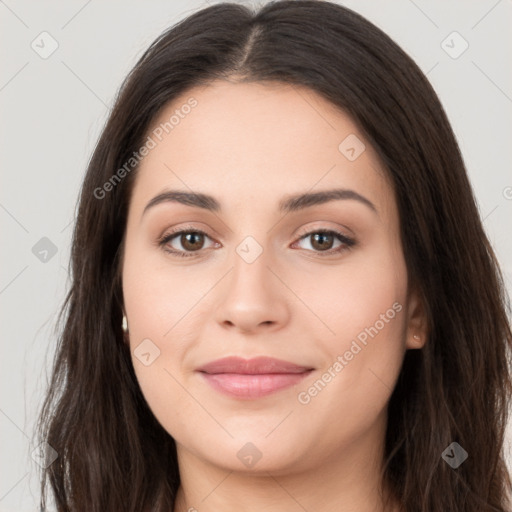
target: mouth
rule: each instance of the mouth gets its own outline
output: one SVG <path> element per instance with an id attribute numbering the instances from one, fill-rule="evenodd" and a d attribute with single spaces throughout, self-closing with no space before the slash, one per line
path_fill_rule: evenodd
<path id="1" fill-rule="evenodd" d="M 219 392 L 232 397 L 250 399 L 259 398 L 288 388 L 297 384 L 315 369 L 311 367 L 298 365 L 290 362 L 268 357 L 260 357 L 247 360 L 237 357 L 228 357 L 211 362 L 197 369 L 203 379 L 214 389 Z"/>

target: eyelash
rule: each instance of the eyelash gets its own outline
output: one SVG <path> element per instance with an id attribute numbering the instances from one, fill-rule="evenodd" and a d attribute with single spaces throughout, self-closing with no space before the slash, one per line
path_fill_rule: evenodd
<path id="1" fill-rule="evenodd" d="M 311 251 L 323 257 L 344 252 L 346 250 L 350 250 L 356 243 L 356 241 L 335 230 L 322 228 L 321 229 L 313 230 L 301 235 L 297 241 L 300 241 L 314 234 L 333 234 L 343 245 L 335 249 L 331 249 L 326 251 Z M 210 238 L 207 233 L 199 229 L 193 228 L 184 228 L 184 229 L 167 234 L 165 234 L 157 240 L 158 246 L 166 253 L 179 257 L 193 257 L 202 250 L 186 252 L 167 248 L 167 244 L 173 239 L 179 235 L 193 233 L 203 235 Z"/>

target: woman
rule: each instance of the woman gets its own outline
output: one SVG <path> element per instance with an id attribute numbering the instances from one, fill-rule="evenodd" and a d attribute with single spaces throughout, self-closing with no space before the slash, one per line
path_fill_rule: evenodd
<path id="1" fill-rule="evenodd" d="M 82 188 L 72 251 L 73 283 L 62 312 L 65 319 L 48 395 L 40 416 L 40 435 L 60 456 L 43 472 L 43 494 L 49 482 L 59 511 L 226 511 L 230 509 L 288 511 L 506 511 L 510 505 L 510 479 L 502 453 L 511 387 L 508 359 L 512 338 L 507 319 L 506 298 L 497 261 L 483 229 L 458 145 L 440 102 L 420 69 L 389 37 L 355 12 L 334 3 L 301 0 L 271 2 L 255 12 L 235 4 L 218 4 L 195 13 L 160 36 L 145 53 L 125 81 L 90 162 Z"/>

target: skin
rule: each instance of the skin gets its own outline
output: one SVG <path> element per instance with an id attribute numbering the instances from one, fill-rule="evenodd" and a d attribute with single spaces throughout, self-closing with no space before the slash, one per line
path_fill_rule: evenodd
<path id="1" fill-rule="evenodd" d="M 144 159 L 139 168 L 129 207 L 122 268 L 124 303 L 134 367 L 143 394 L 159 422 L 176 441 L 182 482 L 174 511 L 276 511 L 382 511 L 380 473 L 387 416 L 386 408 L 407 349 L 421 349 L 425 339 L 424 308 L 410 287 L 399 234 L 399 220 L 394 192 L 374 151 L 350 117 L 309 89 L 281 84 L 217 82 L 189 90 L 164 108 L 152 128 L 165 121 L 192 96 L 199 102 Z M 267 355 L 316 369 L 297 385 L 255 400 L 242 400 L 219 394 L 195 370 L 201 365 L 232 354 L 246 358 Z M 374 325 L 396 302 L 402 307 L 350 361 L 306 404 L 297 399 L 325 374 L 364 329 Z M 335 188 L 352 189 L 372 202 L 376 211 L 353 199 L 335 200 L 284 215 L 276 206 L 284 196 Z M 216 213 L 174 202 L 160 203 L 142 214 L 147 202 L 167 188 L 212 194 L 223 207 Z M 356 239 L 356 245 L 326 257 L 312 235 L 301 240 L 302 235 L 320 228 L 333 229 Z M 184 237 L 176 236 L 167 246 L 193 255 L 183 258 L 166 253 L 157 243 L 158 238 L 176 228 L 206 230 L 207 236 L 186 247 Z M 337 146 L 352 133 L 367 146 L 357 159 L 350 162 Z M 160 354 L 148 367 L 132 354 L 145 338 L 159 348 Z M 264 251 L 250 265 L 235 250 L 250 235 Z M 236 454 L 250 441 L 262 456 L 251 468 L 244 464 Z M 334 236 L 326 249 L 342 246 Z"/>

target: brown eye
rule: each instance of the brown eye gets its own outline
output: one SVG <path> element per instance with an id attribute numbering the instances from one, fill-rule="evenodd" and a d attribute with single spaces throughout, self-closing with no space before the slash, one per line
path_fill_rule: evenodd
<path id="1" fill-rule="evenodd" d="M 312 247 L 321 251 L 331 249 L 335 239 L 332 234 L 324 233 L 315 233 L 312 235 Z"/>
<path id="2" fill-rule="evenodd" d="M 163 236 L 158 242 L 164 251 L 177 256 L 181 256 L 185 257 L 190 256 L 194 256 L 194 253 L 200 252 L 204 248 L 205 238 L 210 238 L 206 233 L 200 230 L 196 230 L 188 229 L 174 232 Z"/>
<path id="3" fill-rule="evenodd" d="M 331 255 L 336 253 L 340 253 L 350 248 L 356 244 L 355 240 L 344 235 L 343 234 L 333 230 L 323 229 L 309 232 L 302 236 L 296 244 L 305 240 L 310 240 L 311 249 L 308 250 L 321 255 Z M 338 242 L 337 246 L 333 245 Z"/>
<path id="4" fill-rule="evenodd" d="M 204 234 L 197 232 L 188 232 L 186 233 L 181 233 L 179 239 L 182 246 L 185 250 L 190 251 L 195 251 L 201 249 L 204 244 Z"/>

